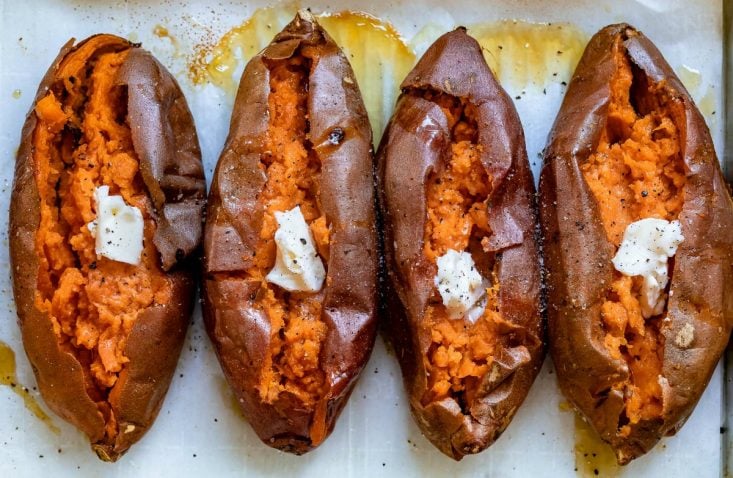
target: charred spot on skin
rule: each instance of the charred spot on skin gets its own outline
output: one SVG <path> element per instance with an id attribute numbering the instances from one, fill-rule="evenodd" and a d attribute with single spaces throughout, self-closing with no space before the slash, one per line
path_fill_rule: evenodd
<path id="1" fill-rule="evenodd" d="M 329 134 L 328 138 L 328 142 L 333 145 L 337 145 L 341 144 L 345 137 L 345 133 L 342 128 L 336 126 Z"/>

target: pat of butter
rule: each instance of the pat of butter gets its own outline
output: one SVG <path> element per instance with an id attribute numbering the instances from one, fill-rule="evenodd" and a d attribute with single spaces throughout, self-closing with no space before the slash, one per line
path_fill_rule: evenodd
<path id="1" fill-rule="evenodd" d="M 102 256 L 109 259 L 134 265 L 139 265 L 143 246 L 144 219 L 141 212 L 137 207 L 126 205 L 121 195 L 109 196 L 109 186 L 101 186 L 96 188 L 94 195 L 97 218 L 87 226 L 95 238 L 95 249 L 98 256 Z"/>
<path id="2" fill-rule="evenodd" d="M 684 239 L 679 221 L 670 222 L 662 219 L 646 218 L 629 224 L 625 230 L 622 242 L 615 256 L 612 260 L 616 270 L 627 276 L 643 276 L 641 302 L 642 315 L 646 318 L 663 313 L 666 302 L 666 295 L 664 291 L 668 282 L 668 270 L 667 263 L 669 258 L 674 256 L 679 245 Z"/>
<path id="3" fill-rule="evenodd" d="M 277 248 L 277 255 L 275 265 L 266 277 L 267 281 L 277 285 L 288 291 L 316 292 L 321 289 L 326 273 L 322 262 L 314 246 L 314 239 L 298 205 L 288 212 L 274 212 L 278 227 L 274 237 Z"/>
<path id="4" fill-rule="evenodd" d="M 483 279 L 475 266 L 472 256 L 467 252 L 459 252 L 449 249 L 445 254 L 438 258 L 436 262 L 438 269 L 434 282 L 449 313 L 451 319 L 459 319 L 466 318 L 473 323 L 483 314 L 486 300 L 486 289 L 488 282 Z"/>

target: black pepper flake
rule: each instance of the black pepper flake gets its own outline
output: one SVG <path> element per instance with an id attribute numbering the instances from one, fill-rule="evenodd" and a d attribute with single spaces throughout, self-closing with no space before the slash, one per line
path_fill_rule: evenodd
<path id="1" fill-rule="evenodd" d="M 306 245 L 307 242 L 305 238 L 300 238 L 300 241 L 302 245 Z"/>
<path id="2" fill-rule="evenodd" d="M 645 190 L 641 192 L 642 197 L 646 197 L 648 196 L 648 192 Z"/>
<path id="3" fill-rule="evenodd" d="M 89 269 L 94 270 L 97 268 L 97 264 L 96 261 L 94 261 L 89 264 Z"/>

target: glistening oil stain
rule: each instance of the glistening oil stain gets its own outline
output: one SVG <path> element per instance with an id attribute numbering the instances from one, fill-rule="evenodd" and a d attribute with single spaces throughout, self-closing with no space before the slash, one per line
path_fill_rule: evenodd
<path id="1" fill-rule="evenodd" d="M 552 82 L 569 82 L 587 43 L 587 36 L 575 26 L 565 23 L 534 23 L 516 20 L 503 20 L 497 22 L 483 23 L 468 26 L 468 33 L 476 39 L 482 47 L 485 59 L 499 81 L 506 88 L 510 83 L 514 90 L 531 87 L 540 88 Z"/>
<path id="2" fill-rule="evenodd" d="M 16 364 L 14 351 L 6 344 L 0 342 L 0 385 L 8 386 L 11 390 L 23 399 L 26 408 L 51 429 L 55 434 L 60 434 L 60 429 L 54 424 L 49 416 L 44 411 L 26 387 L 19 384 L 16 374 Z"/>
<path id="3" fill-rule="evenodd" d="M 575 464 L 577 476 L 584 478 L 594 477 L 598 476 L 605 477 L 616 477 L 620 472 L 620 467 L 617 463 L 616 458 L 610 446 L 601 440 L 597 433 L 575 412 L 575 425 L 574 429 L 575 437 L 575 444 L 574 448 L 575 456 Z"/>

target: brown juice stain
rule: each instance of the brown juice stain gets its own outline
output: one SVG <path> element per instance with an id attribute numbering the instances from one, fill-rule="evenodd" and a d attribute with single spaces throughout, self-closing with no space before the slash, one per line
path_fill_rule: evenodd
<path id="1" fill-rule="evenodd" d="M 621 471 L 621 467 L 617 464 L 616 458 L 611 447 L 602 441 L 594 429 L 588 424 L 576 413 L 575 418 L 575 466 L 577 475 L 584 478 L 591 477 L 614 477 L 619 475 Z"/>
<path id="2" fill-rule="evenodd" d="M 295 6 L 258 8 L 251 17 L 227 32 L 215 44 L 203 44 L 196 46 L 188 67 L 189 79 L 195 84 L 200 84 L 210 83 L 222 89 L 234 97 L 244 64 L 271 42 L 275 34 L 281 30 L 292 18 L 297 10 Z"/>
<path id="3" fill-rule="evenodd" d="M 499 81 L 503 86 L 511 85 L 516 90 L 533 86 L 538 88 L 553 82 L 568 82 L 587 44 L 588 36 L 576 27 L 566 23 L 534 23 L 516 20 L 504 20 L 501 21 L 468 26 L 468 33 L 474 37 L 483 48 L 485 59 Z"/>
<path id="4" fill-rule="evenodd" d="M 603 442 L 597 433 L 580 415 L 574 408 L 570 402 L 562 400 L 558 404 L 560 411 L 573 413 L 574 419 L 574 441 L 575 467 L 576 475 L 583 478 L 596 477 L 614 477 L 620 474 L 621 468 L 618 464 L 613 450 L 607 443 Z"/>
<path id="5" fill-rule="evenodd" d="M 157 24 L 153 30 L 153 34 L 157 37 L 161 39 L 165 39 L 169 41 L 173 49 L 172 57 L 175 59 L 179 59 L 186 60 L 188 56 L 185 52 L 185 48 L 183 48 L 178 40 L 175 36 L 171 34 L 167 27 Z"/>
<path id="6" fill-rule="evenodd" d="M 561 23 L 551 24 L 506 20 L 469 26 L 468 30 L 481 45 L 488 63 L 501 83 L 516 90 L 533 85 L 539 88 L 550 83 L 568 82 L 587 42 L 587 36 L 573 25 Z M 365 102 L 377 143 L 391 114 L 399 92 L 399 85 L 416 62 L 416 54 L 390 23 L 365 13 L 344 11 L 317 15 L 318 20 L 344 51 L 352 66 Z M 257 9 L 250 18 L 227 32 L 216 43 L 198 45 L 188 63 L 188 75 L 193 84 L 211 84 L 223 90 L 233 99 L 245 63 L 264 48 L 292 19 L 298 9 L 297 2 L 278 6 Z M 427 32 L 418 33 L 417 37 L 436 37 L 443 32 L 426 24 Z"/>
<path id="7" fill-rule="evenodd" d="M 15 393 L 23 399 L 26 408 L 34 414 L 39 419 L 48 426 L 50 430 L 56 434 L 60 434 L 60 429 L 54 424 L 49 416 L 44 411 L 26 387 L 19 384 L 16 375 L 16 371 L 15 352 L 7 345 L 0 341 L 0 385 L 8 386 Z"/>
<path id="8" fill-rule="evenodd" d="M 377 143 L 399 92 L 399 84 L 415 63 L 415 55 L 390 24 L 365 13 L 347 11 L 330 14 L 322 14 L 317 17 L 318 21 L 342 49 L 350 62 L 360 88 Z M 273 37 L 291 21 L 297 11 L 296 4 L 276 7 L 260 8 L 245 22 L 229 31 L 214 45 L 199 45 L 189 63 L 189 77 L 194 84 L 210 83 L 222 89 L 234 98 L 244 64 L 272 41 Z"/>

